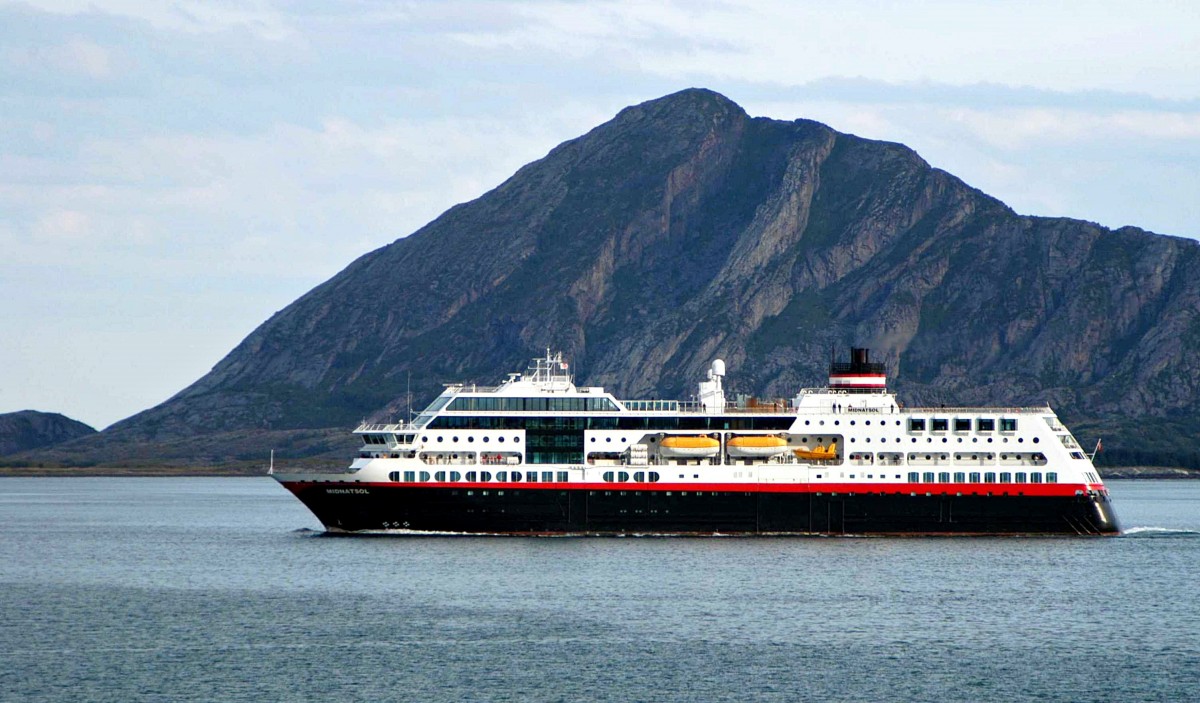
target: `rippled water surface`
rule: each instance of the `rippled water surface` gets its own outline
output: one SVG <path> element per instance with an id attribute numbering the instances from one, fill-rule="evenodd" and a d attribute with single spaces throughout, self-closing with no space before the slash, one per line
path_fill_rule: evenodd
<path id="1" fill-rule="evenodd" d="M 1200 483 L 1160 481 L 1114 482 L 1109 486 L 1127 535 L 1119 538 L 606 538 L 327 537 L 301 504 L 267 478 L 0 478 L 0 701 L 696 701 L 891 700 L 1200 701 Z"/>

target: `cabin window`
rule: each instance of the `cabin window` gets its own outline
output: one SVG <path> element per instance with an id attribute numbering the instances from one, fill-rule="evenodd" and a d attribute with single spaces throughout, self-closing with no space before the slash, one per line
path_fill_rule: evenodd
<path id="1" fill-rule="evenodd" d="M 645 472 L 643 471 L 634 472 L 633 479 L 636 482 L 644 482 L 645 478 Z"/>
<path id="2" fill-rule="evenodd" d="M 1048 472 L 1046 475 L 1046 483 L 1057 483 L 1057 472 Z"/>
<path id="3" fill-rule="evenodd" d="M 615 475 L 613 471 L 608 471 L 603 474 L 602 478 L 606 482 L 612 482 Z"/>
<path id="4" fill-rule="evenodd" d="M 924 431 L 926 426 L 925 423 L 925 419 L 921 418 L 911 418 L 909 421 L 909 431 L 912 432 Z"/>
<path id="5" fill-rule="evenodd" d="M 971 472 L 969 475 L 969 482 L 974 483 L 980 483 L 980 472 Z"/>
<path id="6" fill-rule="evenodd" d="M 419 474 L 419 478 L 421 482 L 428 482 L 431 477 L 430 472 L 426 471 L 421 471 Z"/>
<path id="7" fill-rule="evenodd" d="M 959 483 L 965 482 L 965 472 L 954 472 L 954 482 Z"/>
<path id="8" fill-rule="evenodd" d="M 1017 429 L 1017 418 L 1000 418 L 1000 432 L 1015 432 Z"/>
<path id="9" fill-rule="evenodd" d="M 497 472 L 496 477 L 496 481 L 505 482 L 508 478 L 508 474 L 504 471 L 500 471 L 502 472 Z"/>
<path id="10" fill-rule="evenodd" d="M 924 472 L 923 477 L 923 482 L 931 483 L 935 481 L 935 474 L 932 472 Z"/>
<path id="11" fill-rule="evenodd" d="M 473 471 L 468 471 L 465 475 L 465 479 L 469 482 L 473 482 L 477 481 L 477 472 Z"/>
<path id="12" fill-rule="evenodd" d="M 954 432 L 966 432 L 971 430 L 971 422 L 969 418 L 954 418 Z"/>
<path id="13" fill-rule="evenodd" d="M 619 482 L 627 482 L 629 479 L 629 473 L 621 470 L 618 474 L 617 478 Z"/>
<path id="14" fill-rule="evenodd" d="M 487 471 L 480 471 L 480 481 L 484 482 L 492 480 L 492 474 Z"/>
<path id="15" fill-rule="evenodd" d="M 568 472 L 564 471 L 557 472 L 558 482 L 562 482 L 564 483 L 568 481 Z M 543 474 L 543 478 L 544 480 L 547 474 Z"/>
<path id="16" fill-rule="evenodd" d="M 939 472 L 938 477 L 938 482 L 943 483 L 950 483 L 950 472 Z"/>
<path id="17" fill-rule="evenodd" d="M 1011 472 L 1000 472 L 999 477 L 1001 483 L 1012 483 L 1012 476 Z"/>
<path id="18" fill-rule="evenodd" d="M 389 480 L 393 482 L 399 482 L 400 478 L 400 472 L 394 471 L 389 473 Z"/>
<path id="19" fill-rule="evenodd" d="M 993 432 L 995 429 L 995 422 L 994 418 L 980 418 L 976 420 L 976 430 L 979 432 Z"/>
<path id="20" fill-rule="evenodd" d="M 1042 474 L 1039 472 L 1032 472 L 1030 475 L 1030 482 L 1035 484 L 1042 483 Z"/>
<path id="21" fill-rule="evenodd" d="M 1015 483 L 1026 483 L 1028 479 L 1026 472 L 1017 472 L 1015 475 Z"/>
<path id="22" fill-rule="evenodd" d="M 931 431 L 938 432 L 944 432 L 948 430 L 948 420 L 944 418 L 933 418 L 931 421 Z"/>
<path id="23" fill-rule="evenodd" d="M 996 483 L 996 472 L 985 472 L 984 477 L 984 483 Z"/>
<path id="24" fill-rule="evenodd" d="M 446 471 L 439 471 L 434 474 L 434 479 L 439 482 L 445 481 L 446 475 Z"/>
<path id="25" fill-rule="evenodd" d="M 649 472 L 648 476 L 649 482 L 656 482 L 660 480 L 660 475 L 656 472 Z"/>
<path id="26" fill-rule="evenodd" d="M 908 472 L 908 482 L 915 483 L 919 481 L 919 472 Z"/>
<path id="27" fill-rule="evenodd" d="M 404 482 L 414 482 L 416 477 L 415 471 L 404 471 Z"/>

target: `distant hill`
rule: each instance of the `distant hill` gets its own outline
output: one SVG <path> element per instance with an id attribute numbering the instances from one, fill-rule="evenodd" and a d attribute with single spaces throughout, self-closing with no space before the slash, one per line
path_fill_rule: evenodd
<path id="1" fill-rule="evenodd" d="M 96 434 L 96 430 L 85 424 L 56 413 L 48 413 L 28 410 L 10 413 L 0 414 L 0 456 L 44 447 L 77 438 Z"/>
<path id="2" fill-rule="evenodd" d="M 707 90 L 691 89 L 625 109 L 610 121 L 558 147 L 477 200 L 454 207 L 415 233 L 371 252 L 266 321 L 200 380 L 158 406 L 45 454 L 61 460 L 216 462 L 248 457 L 286 443 L 280 457 L 351 453 L 350 441 L 329 439 L 365 417 L 402 417 L 409 375 L 416 406 L 424 405 L 449 381 L 494 383 L 547 347 L 565 350 L 583 383 L 608 386 L 621 396 L 687 397 L 715 356 L 728 361 L 730 391 L 782 397 L 823 381 L 831 349 L 866 344 L 891 370 L 893 385 L 908 403 L 1024 405 L 1049 402 L 1087 442 L 1103 432 L 1109 461 L 1200 466 L 1200 245 L 1190 240 L 1066 219 L 1025 216 L 929 164 L 904 145 L 858 138 L 809 120 L 752 119 L 734 102 Z"/>

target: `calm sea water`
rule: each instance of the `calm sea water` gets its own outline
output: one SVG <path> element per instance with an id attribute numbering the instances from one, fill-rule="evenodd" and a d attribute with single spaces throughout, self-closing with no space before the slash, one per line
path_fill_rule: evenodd
<path id="1" fill-rule="evenodd" d="M 0 700 L 7 701 L 877 701 L 1200 701 L 1200 484 L 1188 482 L 1114 482 L 1110 487 L 1128 536 L 1105 539 L 1047 538 L 581 538 L 327 537 L 304 507 L 268 478 L 0 479 Z"/>

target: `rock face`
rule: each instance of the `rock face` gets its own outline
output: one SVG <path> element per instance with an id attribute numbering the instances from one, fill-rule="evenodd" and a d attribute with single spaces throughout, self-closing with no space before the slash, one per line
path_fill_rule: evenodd
<path id="1" fill-rule="evenodd" d="M 1196 242 L 1127 228 L 1112 231 L 1089 222 L 1024 216 L 928 163 L 903 145 L 861 139 L 812 121 L 751 118 L 738 105 L 711 91 L 692 89 L 625 109 L 609 122 L 556 148 L 475 201 L 452 208 L 419 231 L 362 257 L 264 323 L 205 376 L 163 404 L 116 424 L 97 439 L 71 443 L 79 452 L 102 446 L 109 457 L 126 447 L 199 438 L 218 457 L 223 433 L 351 426 L 364 417 L 403 417 L 409 377 L 417 410 L 450 381 L 495 383 L 547 347 L 565 351 L 584 384 L 607 386 L 621 396 L 688 397 L 713 357 L 726 359 L 732 391 L 784 397 L 823 381 L 831 349 L 865 344 L 890 367 L 893 386 L 909 404 L 1051 404 L 1068 420 L 1105 433 L 1106 447 L 1139 446 L 1168 426 L 1174 434 L 1157 448 L 1194 446 L 1200 414 L 1200 249 Z"/>
<path id="2" fill-rule="evenodd" d="M 53 445 L 73 439 L 96 434 L 95 429 L 81 422 L 76 421 L 59 414 L 27 410 L 12 413 L 0 414 L 0 456 Z"/>

